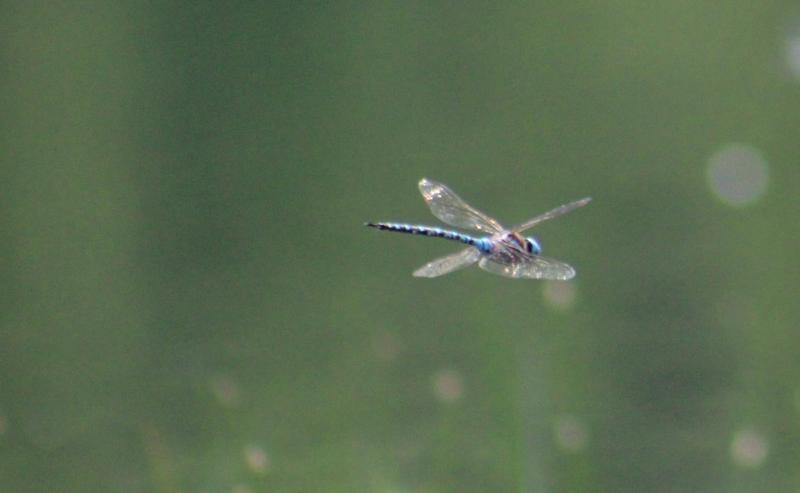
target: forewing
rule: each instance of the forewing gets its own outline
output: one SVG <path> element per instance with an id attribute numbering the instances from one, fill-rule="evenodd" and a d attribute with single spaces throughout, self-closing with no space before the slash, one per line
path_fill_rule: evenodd
<path id="1" fill-rule="evenodd" d="M 480 258 L 480 253 L 478 249 L 473 247 L 469 247 L 461 251 L 432 261 L 413 272 L 413 276 L 418 277 L 427 277 L 431 278 L 440 276 L 468 266 L 476 262 Z"/>
<path id="2" fill-rule="evenodd" d="M 515 278 L 543 279 L 552 280 L 567 280 L 575 277 L 575 270 L 567 264 L 557 260 L 537 255 L 529 257 L 526 261 L 520 262 L 504 262 L 496 257 L 485 257 L 481 259 L 479 266 L 486 271 L 508 277 Z"/>
<path id="3" fill-rule="evenodd" d="M 539 215 L 512 229 L 517 232 L 522 232 L 540 223 L 554 218 L 567 213 L 575 209 L 587 205 L 591 200 L 590 196 L 582 199 L 563 205 Z"/>
<path id="4" fill-rule="evenodd" d="M 492 234 L 498 233 L 504 229 L 496 220 L 470 206 L 445 185 L 423 177 L 419 184 L 420 191 L 433 214 L 442 221 L 453 226 L 466 229 L 472 229 Z"/>

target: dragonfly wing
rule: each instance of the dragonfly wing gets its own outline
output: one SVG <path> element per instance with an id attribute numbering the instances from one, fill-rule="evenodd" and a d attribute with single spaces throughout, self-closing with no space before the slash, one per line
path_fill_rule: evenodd
<path id="1" fill-rule="evenodd" d="M 480 257 L 480 253 L 478 249 L 473 247 L 469 247 L 459 252 L 437 259 L 430 262 L 413 272 L 414 277 L 427 277 L 431 278 L 440 276 L 468 266 L 476 262 Z"/>
<path id="2" fill-rule="evenodd" d="M 586 205 L 591 201 L 590 196 L 582 199 L 563 205 L 539 215 L 512 229 L 517 232 L 522 232 L 540 223 L 554 218 L 567 213 L 573 210 Z"/>
<path id="3" fill-rule="evenodd" d="M 481 259 L 479 266 L 486 271 L 507 277 L 516 278 L 542 279 L 553 280 L 567 280 L 575 277 L 575 270 L 567 264 L 557 260 L 537 255 L 531 257 L 523 262 L 506 262 L 496 257 L 485 257 Z"/>
<path id="4" fill-rule="evenodd" d="M 495 258 L 489 257 L 483 257 L 479 263 L 479 267 L 488 272 L 489 272 L 507 277 L 515 277 L 514 272 L 513 264 L 502 262 Z"/>
<path id="5" fill-rule="evenodd" d="M 442 221 L 453 226 L 466 229 L 472 229 L 492 234 L 497 233 L 504 230 L 503 226 L 494 219 L 470 206 L 445 185 L 423 177 L 419 184 L 420 191 L 433 214 Z"/>

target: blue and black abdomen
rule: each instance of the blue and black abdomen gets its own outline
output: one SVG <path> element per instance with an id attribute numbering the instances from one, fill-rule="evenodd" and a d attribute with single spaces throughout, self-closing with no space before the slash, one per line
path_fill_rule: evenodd
<path id="1" fill-rule="evenodd" d="M 402 223 L 390 223 L 380 222 L 378 223 L 365 223 L 366 226 L 373 227 L 382 230 L 411 234 L 442 238 L 461 242 L 476 247 L 482 251 L 487 251 L 490 247 L 485 239 L 477 239 L 465 234 L 433 227 L 404 224 Z"/>

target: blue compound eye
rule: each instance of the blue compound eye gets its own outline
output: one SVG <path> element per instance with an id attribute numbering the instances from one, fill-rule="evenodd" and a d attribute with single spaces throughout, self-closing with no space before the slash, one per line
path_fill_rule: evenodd
<path id="1" fill-rule="evenodd" d="M 532 254 L 537 255 L 541 254 L 542 249 L 539 243 L 535 237 L 527 237 L 527 247 L 528 253 Z"/>

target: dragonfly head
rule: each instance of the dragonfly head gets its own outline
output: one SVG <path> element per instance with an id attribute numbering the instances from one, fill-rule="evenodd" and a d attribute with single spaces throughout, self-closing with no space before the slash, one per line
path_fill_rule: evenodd
<path id="1" fill-rule="evenodd" d="M 542 250 L 541 246 L 536 238 L 532 236 L 526 238 L 526 249 L 528 253 L 536 255 L 540 255 Z"/>

